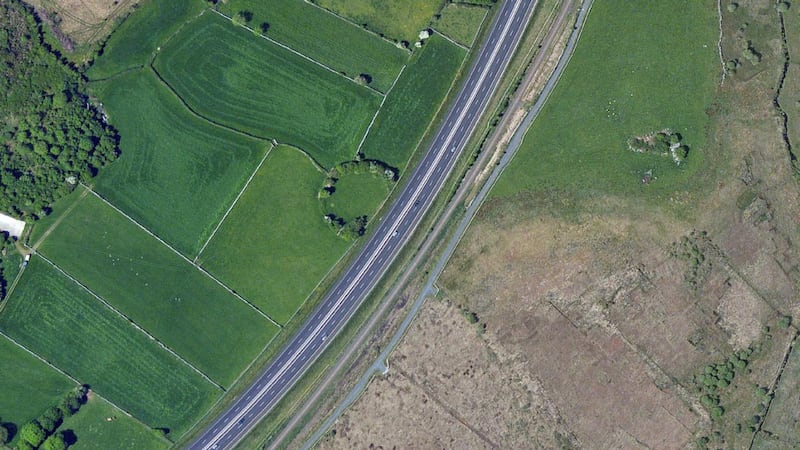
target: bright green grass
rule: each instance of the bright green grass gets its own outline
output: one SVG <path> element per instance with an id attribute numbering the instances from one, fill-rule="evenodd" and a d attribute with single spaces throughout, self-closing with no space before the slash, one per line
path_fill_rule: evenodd
<path id="1" fill-rule="evenodd" d="M 454 79 L 466 55 L 466 51 L 438 35 L 434 35 L 429 39 L 418 57 L 408 66 L 387 98 L 362 146 L 361 150 L 367 157 L 380 160 L 388 164 L 402 169 L 405 165 L 428 127 Z"/>
<path id="2" fill-rule="evenodd" d="M 440 13 L 441 17 L 436 21 L 434 25 L 437 30 L 454 40 L 466 46 L 472 46 L 473 42 L 488 11 L 486 8 L 478 6 L 450 3 Z"/>
<path id="3" fill-rule="evenodd" d="M 343 72 L 352 79 L 362 73 L 370 74 L 373 79 L 371 86 L 384 92 L 389 88 L 408 57 L 408 53 L 388 42 L 356 26 L 302 0 L 231 0 L 226 3 L 220 3 L 220 10 L 230 17 L 235 16 L 239 11 L 246 10 L 253 13 L 253 19 L 247 26 L 260 31 L 261 23 L 269 23 L 267 36 L 335 70 Z"/>
<path id="4" fill-rule="evenodd" d="M 159 46 L 164 42 L 188 21 L 197 16 L 208 5 L 201 0 L 146 0 L 137 8 L 133 10 L 131 14 L 112 34 L 104 47 L 102 55 L 98 56 L 87 74 L 92 79 L 100 79 L 105 78 L 130 68 L 148 64 Z"/>
<path id="5" fill-rule="evenodd" d="M 152 426 L 170 428 L 177 436 L 186 430 L 211 404 L 221 392 L 189 367 L 162 348 L 120 316 L 113 312 L 76 284 L 58 272 L 38 257 L 33 257 L 21 281 L 0 318 L 0 328 L 25 346 L 90 386 L 97 392 Z"/>
<path id="6" fill-rule="evenodd" d="M 250 307 L 230 294 L 218 284 L 90 193 L 81 199 L 74 210 L 65 217 L 40 248 L 41 252 L 70 274 L 159 339 L 214 380 L 228 386 L 263 348 L 278 329 Z"/>
<path id="7" fill-rule="evenodd" d="M 195 255 L 202 246 L 263 156 L 269 144 L 239 135 L 217 127 L 190 114 L 172 93 L 147 69 L 119 76 L 112 81 L 92 84 L 94 91 L 104 103 L 112 122 L 120 132 L 122 154 L 116 162 L 105 169 L 94 182 L 98 191 L 149 229 L 187 255 Z"/>
<path id="8" fill-rule="evenodd" d="M 677 190 L 687 190 L 702 177 L 693 177 L 702 166 L 706 150 L 705 127 L 708 121 L 705 110 L 710 103 L 719 79 L 719 62 L 716 48 L 717 30 L 716 5 L 710 0 L 689 2 L 670 0 L 654 2 L 631 2 L 617 0 L 594 3 L 577 48 L 556 89 L 530 129 L 518 153 L 493 190 L 493 196 L 507 196 L 520 191 L 564 190 L 586 196 L 628 194 L 665 198 Z M 678 168 L 668 159 L 657 155 L 633 153 L 627 149 L 628 137 L 657 131 L 667 127 L 682 134 L 692 151 L 686 163 Z M 642 185 L 641 176 L 650 168 L 657 179 L 648 185 Z"/>
<path id="9" fill-rule="evenodd" d="M 42 362 L 10 341 L 5 336 L 0 336 L 0 352 L 3 356 L 3 362 L 0 366 L 0 417 L 2 421 L 14 423 L 17 427 L 37 417 L 48 408 L 57 404 L 69 390 L 75 387 L 75 383 Z"/>
<path id="10" fill-rule="evenodd" d="M 360 25 L 364 25 L 371 30 L 386 35 L 388 38 L 413 42 L 418 39 L 418 33 L 428 26 L 433 16 L 443 6 L 443 0 L 316 0 L 316 3 L 345 17 Z"/>
<path id="11" fill-rule="evenodd" d="M 134 450 L 144 449 L 151 450 L 168 448 L 170 443 L 150 428 L 132 418 L 102 399 L 94 397 L 81 407 L 78 413 L 65 419 L 59 430 L 71 430 L 77 439 L 76 443 L 68 448 L 75 450 L 103 450 L 112 449 L 123 450 L 127 449 Z"/>
<path id="12" fill-rule="evenodd" d="M 359 142 L 381 100 L 378 94 L 343 77 L 318 66 L 266 40 L 256 36 L 216 14 L 208 13 L 185 28 L 162 50 L 155 66 L 187 103 L 206 117 L 255 135 L 266 136 L 304 148 L 322 164 L 328 166 L 353 157 Z"/>
<path id="13" fill-rule="evenodd" d="M 283 323 L 287 321 L 334 263 L 338 260 L 347 248 L 348 244 L 333 234 L 323 220 L 317 195 L 324 178 L 307 157 L 297 150 L 283 145 L 274 149 L 198 261 L 239 293 Z"/>
<path id="14" fill-rule="evenodd" d="M 337 181 L 334 194 L 323 200 L 324 211 L 334 213 L 348 222 L 364 214 L 371 220 L 375 211 L 388 194 L 388 186 L 385 178 L 368 173 L 359 174 L 345 174 Z"/>

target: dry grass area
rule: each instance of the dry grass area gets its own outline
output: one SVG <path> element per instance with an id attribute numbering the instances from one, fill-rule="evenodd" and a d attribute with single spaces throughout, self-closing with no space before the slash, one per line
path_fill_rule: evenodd
<path id="1" fill-rule="evenodd" d="M 716 103 L 707 110 L 712 118 L 705 191 L 673 195 L 672 205 L 645 204 L 633 198 L 577 198 L 566 192 L 525 193 L 484 205 L 440 281 L 446 300 L 430 300 L 390 361 L 390 374 L 377 378 L 323 442 L 324 448 L 572 448 L 789 448 L 798 446 L 796 408 L 800 398 L 800 357 L 793 351 L 798 329 L 780 322 L 782 316 L 800 317 L 798 293 L 800 190 L 782 135 L 782 123 L 772 101 L 784 61 L 777 13 L 771 0 L 742 1 L 735 13 L 724 13 L 722 47 L 728 61 L 742 52 L 742 41 L 750 41 L 762 56 L 758 65 L 745 60 L 720 86 Z M 708 364 L 723 364 L 745 348 L 753 352 L 746 366 L 716 391 L 724 413 L 718 417 L 702 402 L 697 378 Z M 699 199 L 689 212 L 678 213 L 671 207 L 688 199 Z M 797 98 L 798 92 L 784 94 L 785 98 Z"/>
<path id="2" fill-rule="evenodd" d="M 71 51 L 73 48 L 102 41 L 113 29 L 116 24 L 116 19 L 123 16 L 140 2 L 134 0 L 24 0 L 35 7 L 40 16 L 53 27 L 54 33 L 59 39 L 66 50 Z"/>

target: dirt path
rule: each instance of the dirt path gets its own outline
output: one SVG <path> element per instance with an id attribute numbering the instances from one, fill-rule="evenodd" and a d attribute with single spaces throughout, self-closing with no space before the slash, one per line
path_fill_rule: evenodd
<path id="1" fill-rule="evenodd" d="M 36 252 L 38 248 L 43 242 L 58 226 L 71 212 L 76 207 L 80 200 L 84 198 L 87 194 L 89 190 L 84 189 L 82 193 L 78 197 L 45 232 L 33 245 L 29 247 L 30 251 L 25 252 L 24 254 L 32 253 Z"/>

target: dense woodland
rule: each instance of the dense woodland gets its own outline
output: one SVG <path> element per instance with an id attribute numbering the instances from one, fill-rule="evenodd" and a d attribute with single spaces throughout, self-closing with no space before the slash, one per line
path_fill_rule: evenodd
<path id="1" fill-rule="evenodd" d="M 118 151 L 118 137 L 116 131 L 105 123 L 102 113 L 91 103 L 85 89 L 85 82 L 77 71 L 62 62 L 44 42 L 40 26 L 31 11 L 17 0 L 4 0 L 0 5 L 0 131 L 0 211 L 34 220 L 47 212 L 52 202 L 73 189 L 76 184 L 94 176 L 100 168 L 116 158 Z"/>

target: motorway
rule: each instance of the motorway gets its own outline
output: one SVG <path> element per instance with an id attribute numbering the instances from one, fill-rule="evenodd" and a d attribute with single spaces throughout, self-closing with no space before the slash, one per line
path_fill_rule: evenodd
<path id="1" fill-rule="evenodd" d="M 233 448 L 269 412 L 292 387 L 352 316 L 394 260 L 417 226 L 444 184 L 495 90 L 523 34 L 531 15 L 536 0 L 505 0 L 501 4 L 487 37 L 462 87 L 423 159 L 411 174 L 395 202 L 385 214 L 375 231 L 348 268 L 293 338 L 273 361 L 224 413 L 217 418 L 189 448 L 206 450 L 211 449 Z"/>

